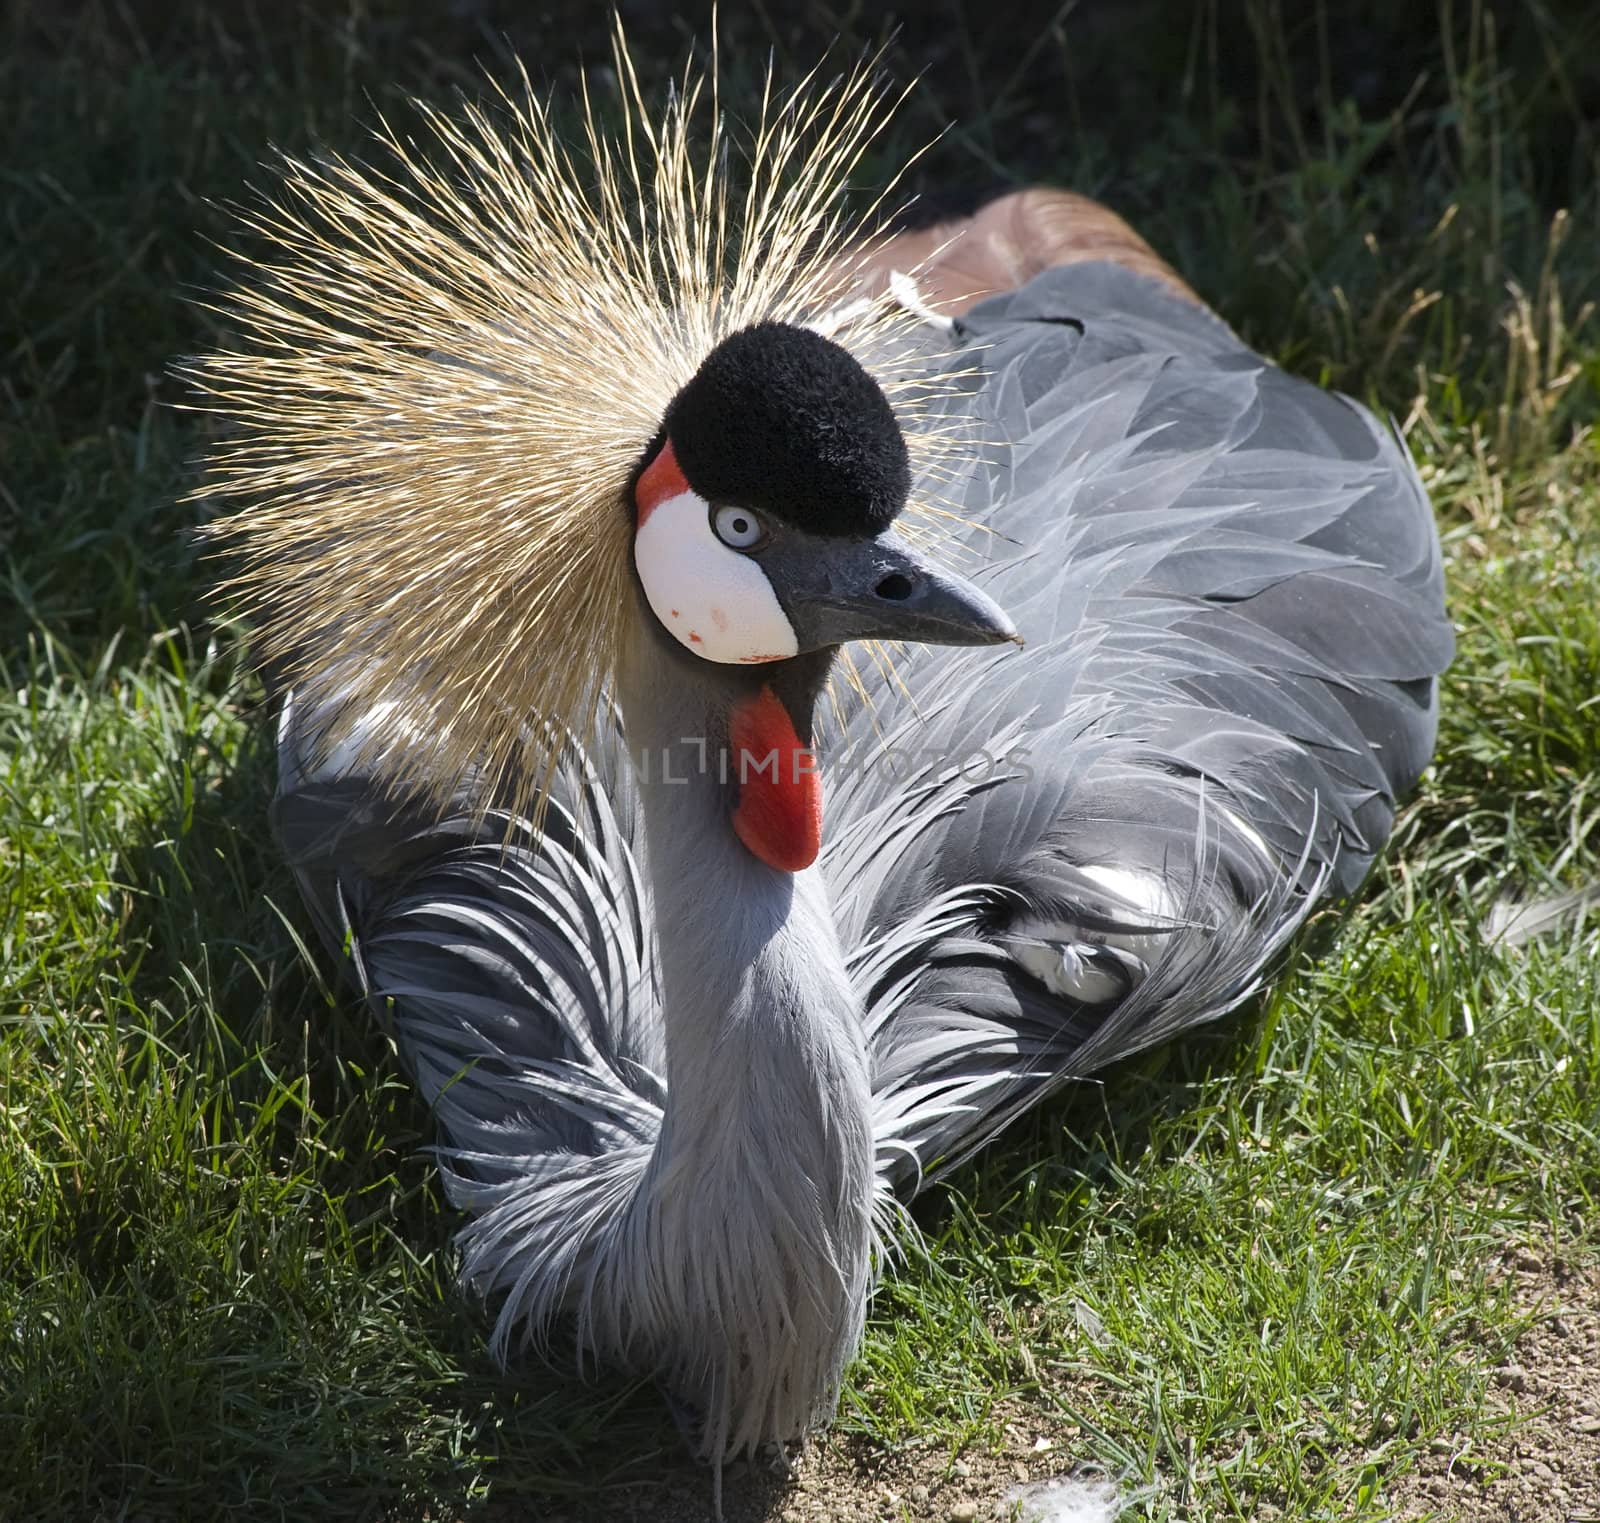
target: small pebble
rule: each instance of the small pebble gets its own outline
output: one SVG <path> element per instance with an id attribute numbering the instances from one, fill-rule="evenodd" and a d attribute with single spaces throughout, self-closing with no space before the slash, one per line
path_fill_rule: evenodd
<path id="1" fill-rule="evenodd" d="M 927 1485 L 917 1484 L 911 1488 L 910 1496 L 915 1503 L 922 1505 L 928 1502 L 930 1494 Z"/>
<path id="2" fill-rule="evenodd" d="M 951 1523 L 974 1523 L 978 1516 L 978 1508 L 977 1503 L 970 1501 L 961 1501 L 952 1506 L 948 1516 Z"/>
<path id="3" fill-rule="evenodd" d="M 1571 1424 L 1572 1429 L 1581 1434 L 1595 1434 L 1600 1433 L 1600 1416 L 1582 1416 L 1573 1420 Z"/>
<path id="4" fill-rule="evenodd" d="M 1494 1378 L 1498 1384 L 1516 1392 L 1522 1392 L 1527 1389 L 1528 1381 L 1526 1371 L 1519 1365 L 1513 1363 L 1497 1368 L 1494 1372 Z"/>
<path id="5" fill-rule="evenodd" d="M 1539 1255 L 1528 1249 L 1521 1249 L 1515 1256 L 1515 1265 L 1520 1270 L 1531 1273 L 1537 1273 L 1545 1267 Z"/>
<path id="6" fill-rule="evenodd" d="M 952 1473 L 956 1478 L 965 1479 L 971 1476 L 971 1468 L 969 1463 L 958 1459 L 952 1464 Z"/>

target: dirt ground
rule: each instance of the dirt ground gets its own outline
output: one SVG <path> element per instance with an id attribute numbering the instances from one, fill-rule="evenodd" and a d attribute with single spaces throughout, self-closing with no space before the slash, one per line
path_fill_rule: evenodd
<path id="1" fill-rule="evenodd" d="M 1514 1421 L 1506 1435 L 1475 1452 L 1443 1440 L 1433 1445 L 1416 1472 L 1395 1486 L 1390 1498 L 1402 1523 L 1600 1523 L 1600 1266 L 1574 1267 L 1529 1250 L 1516 1255 L 1511 1265 L 1519 1305 L 1536 1319 L 1516 1345 L 1512 1358 L 1496 1372 L 1491 1407 Z"/>

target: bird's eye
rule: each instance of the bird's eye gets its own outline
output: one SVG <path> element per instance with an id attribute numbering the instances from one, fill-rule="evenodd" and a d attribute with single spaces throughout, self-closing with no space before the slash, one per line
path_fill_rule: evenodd
<path id="1" fill-rule="evenodd" d="M 749 550 L 761 544 L 767 532 L 760 518 L 748 509 L 730 506 L 712 509 L 712 526 L 716 535 L 724 544 L 739 550 Z"/>

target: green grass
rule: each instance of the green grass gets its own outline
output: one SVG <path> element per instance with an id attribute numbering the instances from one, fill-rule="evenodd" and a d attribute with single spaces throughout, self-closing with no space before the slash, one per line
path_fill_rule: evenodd
<path id="1" fill-rule="evenodd" d="M 1440 752 L 1361 903 L 1317 922 L 1270 998 L 1222 1028 L 1122 1068 L 1034 1116 L 917 1209 L 926 1240 L 883 1289 L 839 1425 L 874 1445 L 989 1446 L 1018 1415 L 1081 1430 L 1073 1450 L 1150 1489 L 1140 1507 L 1154 1519 L 1382 1518 L 1388 1487 L 1441 1434 L 1487 1453 L 1498 1431 L 1484 1391 L 1522 1316 L 1494 1267 L 1507 1244 L 1588 1256 L 1600 1221 L 1600 953 L 1593 924 L 1521 952 L 1486 949 L 1477 924 L 1498 894 L 1581 882 L 1600 873 L 1600 326 L 1587 312 L 1600 287 L 1597 25 L 1579 6 L 1297 7 L 1255 0 L 1036 26 L 1022 53 L 983 31 L 984 7 L 908 17 L 889 66 L 929 74 L 877 165 L 886 174 L 933 129 L 949 128 L 920 173 L 927 182 L 1046 177 L 1103 195 L 1130 217 L 1251 340 L 1299 372 L 1358 393 L 1404 420 L 1444 528 L 1461 657 L 1444 685 Z M 450 1289 L 450 1218 L 427 1162 L 428 1122 L 382 1043 L 332 985 L 269 843 L 270 725 L 230 635 L 206 610 L 185 493 L 205 426 L 179 411 L 169 363 L 217 337 L 186 293 L 211 280 L 225 214 L 272 145 L 358 144 L 362 115 L 464 85 L 519 47 L 560 83 L 603 21 L 519 33 L 514 13 L 373 2 L 325 18 L 313 7 L 14 6 L 0 48 L 0 788 L 0 1517 L 460 1517 L 493 1500 L 581 1494 L 648 1473 L 676 1440 L 650 1393 L 488 1365 L 481 1316 Z M 805 62 L 842 21 L 818 2 L 792 23 L 725 17 L 735 38 Z M 644 23 L 664 70 L 693 26 Z"/>

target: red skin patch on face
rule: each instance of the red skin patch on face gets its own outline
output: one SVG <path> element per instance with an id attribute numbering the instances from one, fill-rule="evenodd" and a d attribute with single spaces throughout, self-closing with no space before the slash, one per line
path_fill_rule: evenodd
<path id="1" fill-rule="evenodd" d="M 669 438 L 640 476 L 634 490 L 636 509 L 636 529 L 643 526 L 652 511 L 663 502 L 687 492 L 690 488 L 676 458 Z"/>
<path id="2" fill-rule="evenodd" d="M 811 866 L 820 851 L 822 816 L 822 790 L 813 752 L 801 744 L 790 715 L 771 687 L 763 686 L 757 695 L 736 705 L 729 725 L 734 777 L 739 785 L 739 802 L 731 818 L 737 836 L 752 854 L 777 871 L 793 873 Z"/>

